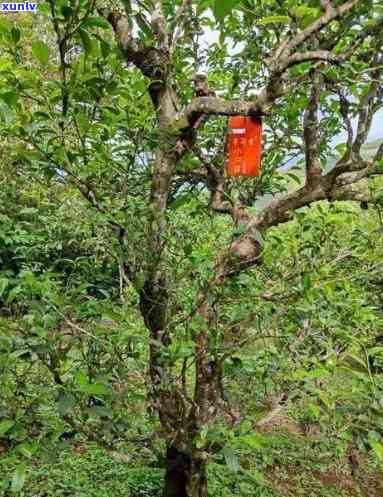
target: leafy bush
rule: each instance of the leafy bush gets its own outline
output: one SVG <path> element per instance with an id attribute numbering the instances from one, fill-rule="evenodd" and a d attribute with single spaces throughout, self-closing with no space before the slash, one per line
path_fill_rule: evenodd
<path id="1" fill-rule="evenodd" d="M 45 454 L 41 461 L 35 463 L 27 476 L 26 482 L 21 494 L 25 497 L 102 497 L 106 496 L 121 497 L 160 497 L 163 471 L 156 468 L 130 466 L 116 461 L 103 451 L 98 449 L 92 449 L 83 454 L 77 454 L 68 450 L 63 450 L 57 458 L 52 460 L 52 454 Z M 0 463 L 1 478 L 0 482 L 0 496 L 5 497 L 11 484 L 15 461 L 11 458 L 4 458 Z"/>

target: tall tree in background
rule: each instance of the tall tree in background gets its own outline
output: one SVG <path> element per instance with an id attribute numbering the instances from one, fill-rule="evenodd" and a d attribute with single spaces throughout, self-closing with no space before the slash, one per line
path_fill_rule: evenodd
<path id="1" fill-rule="evenodd" d="M 134 286 L 139 296 L 139 308 L 150 336 L 150 404 L 159 416 L 167 447 L 164 497 L 206 497 L 208 449 L 203 433 L 213 424 L 223 404 L 222 378 L 225 359 L 243 340 L 230 341 L 234 328 L 219 315 L 221 297 L 236 288 L 233 284 L 243 271 L 262 264 L 262 239 L 269 228 L 292 219 L 296 210 L 318 201 L 348 200 L 369 203 L 377 201 L 368 181 L 383 172 L 383 145 L 368 159 L 362 153 L 374 116 L 383 104 L 381 79 L 383 68 L 382 36 L 383 14 L 379 0 L 257 2 L 224 0 L 208 1 L 125 0 L 87 1 L 52 0 L 38 4 L 42 14 L 30 44 L 22 47 L 19 28 L 0 18 L 4 55 L 1 77 L 6 88 L 2 103 L 3 133 L 17 144 L 14 161 L 32 178 L 73 183 L 99 214 L 100 223 L 108 223 L 115 238 L 122 279 Z M 184 265 L 193 249 L 191 241 L 178 237 L 176 208 L 197 189 L 209 196 L 209 209 L 230 218 L 233 232 L 224 234 L 227 244 L 195 282 L 189 282 L 188 297 L 182 300 L 177 272 L 172 261 L 173 237 L 182 241 L 180 265 Z M 263 116 L 265 124 L 265 145 L 262 176 L 255 180 L 230 180 L 224 175 L 223 142 L 224 121 L 216 116 Z M 304 165 L 304 182 L 295 190 L 284 193 L 279 167 L 295 158 Z M 254 211 L 254 203 L 266 193 L 278 194 L 267 207 Z M 187 356 L 174 356 L 175 345 L 181 341 L 191 344 Z M 334 153 L 332 139 L 342 128 L 347 138 Z M 209 41 L 219 33 L 218 43 Z M 335 156 L 335 164 L 329 169 L 328 164 Z M 27 58 L 33 54 L 39 65 Z"/>

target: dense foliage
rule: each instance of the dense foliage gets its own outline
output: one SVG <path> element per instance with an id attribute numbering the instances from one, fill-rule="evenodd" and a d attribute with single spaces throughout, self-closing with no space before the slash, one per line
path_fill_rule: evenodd
<path id="1" fill-rule="evenodd" d="M 383 454 L 383 279 L 383 198 L 381 141 L 369 144 L 369 132 L 382 107 L 382 7 L 378 1 L 175 1 L 58 1 L 39 2 L 39 15 L 15 14 L 0 17 L 0 472 L 0 495 L 50 496 L 157 496 L 172 497 L 283 496 L 381 495 Z M 225 116 L 240 113 L 264 116 L 263 175 L 254 179 L 227 178 L 224 173 Z"/>

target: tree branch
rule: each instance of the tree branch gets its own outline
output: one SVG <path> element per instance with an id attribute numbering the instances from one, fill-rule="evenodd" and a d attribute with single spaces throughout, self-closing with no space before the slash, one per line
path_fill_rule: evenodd
<path id="1" fill-rule="evenodd" d="M 222 115 L 226 116 L 243 115 L 259 115 L 265 113 L 265 108 L 258 104 L 257 100 L 253 101 L 230 101 L 218 97 L 206 96 L 204 97 L 197 97 L 188 105 L 184 113 L 179 114 L 176 119 L 174 126 L 181 130 L 186 128 L 193 127 L 198 120 L 203 115 Z"/>
<path id="2" fill-rule="evenodd" d="M 341 89 L 338 89 L 338 93 L 340 104 L 340 112 L 342 116 L 345 126 L 347 133 L 347 152 L 348 156 L 351 153 L 354 136 L 353 130 L 349 113 L 350 103 Z"/>
<path id="3" fill-rule="evenodd" d="M 374 160 L 375 162 L 379 162 L 383 160 L 383 142 L 382 142 L 379 147 L 375 155 Z"/>
<path id="4" fill-rule="evenodd" d="M 365 202 L 370 203 L 373 199 L 373 198 L 368 190 L 364 189 L 359 189 L 351 185 L 341 187 L 334 189 L 331 195 L 331 200 L 354 201 Z"/>
<path id="5" fill-rule="evenodd" d="M 225 178 L 222 171 L 213 165 L 210 160 L 203 156 L 202 151 L 194 147 L 194 152 L 206 169 L 207 173 L 207 186 L 210 191 L 210 205 L 213 210 L 222 214 L 228 214 L 233 215 L 234 211 L 234 207 L 227 192 Z"/>
<path id="6" fill-rule="evenodd" d="M 331 0 L 321 0 L 321 5 L 323 9 L 324 9 L 326 13 L 330 13 L 333 9 L 334 8 L 332 4 Z"/>
<path id="7" fill-rule="evenodd" d="M 326 50 L 312 50 L 314 51 L 297 52 L 292 55 L 288 57 L 285 63 L 284 70 L 295 65 L 303 62 L 312 61 L 323 61 L 337 64 L 341 63 L 339 57 Z"/>
<path id="8" fill-rule="evenodd" d="M 308 105 L 304 115 L 304 134 L 306 166 L 306 183 L 311 186 L 315 186 L 320 181 L 322 173 L 322 169 L 319 158 L 319 129 L 318 118 L 319 96 L 321 88 L 322 79 L 318 73 L 314 73 L 312 77 L 312 84 L 311 93 Z"/>
<path id="9" fill-rule="evenodd" d="M 108 20 L 114 30 L 117 41 L 128 63 L 133 63 L 148 79 L 160 81 L 162 79 L 164 71 L 164 62 L 161 53 L 165 49 L 163 44 L 160 49 L 150 46 L 146 46 L 142 40 L 133 36 L 133 26 L 131 18 L 123 10 L 121 5 L 121 8 L 112 8 L 98 7 L 99 13 Z M 163 22 L 161 18 L 161 12 L 155 11 L 158 15 L 152 19 L 152 23 L 153 29 L 158 29 L 157 35 L 160 35 L 163 27 Z M 155 96 L 151 94 L 153 100 L 155 100 Z M 166 43 L 166 36 L 163 42 Z"/>
<path id="10" fill-rule="evenodd" d="M 321 30 L 331 22 L 343 16 L 357 5 L 361 0 L 347 0 L 345 3 L 338 7 L 331 8 L 326 8 L 325 14 L 305 29 L 297 34 L 296 36 L 291 39 L 286 40 L 276 51 L 274 55 L 279 60 L 284 57 L 288 56 L 300 46 L 304 42 L 313 35 Z"/>
<path id="11" fill-rule="evenodd" d="M 270 58 L 270 74 L 268 82 L 257 98 L 252 101 L 230 101 L 216 97 L 205 97 L 195 98 L 186 108 L 184 112 L 178 115 L 174 124 L 175 129 L 183 130 L 193 126 L 196 120 L 202 115 L 221 115 L 230 116 L 235 115 L 256 116 L 269 114 L 272 105 L 276 99 L 284 94 L 290 86 L 285 87 L 286 79 L 282 78 L 288 68 L 300 63 L 310 61 L 322 61 L 334 63 L 339 63 L 340 59 L 329 51 L 323 50 L 314 50 L 303 52 L 294 52 L 302 43 L 322 29 L 333 20 L 337 19 L 352 9 L 360 0 L 349 0 L 340 7 L 328 9 L 324 15 L 314 23 L 291 39 L 287 40 L 278 47 Z"/>
<path id="12" fill-rule="evenodd" d="M 343 175 L 339 176 L 336 180 L 336 184 L 340 186 L 354 184 L 364 179 L 375 176 L 379 175 L 383 175 L 383 169 L 377 162 L 379 161 L 373 161 L 372 163 L 360 170 Z"/>
<path id="13" fill-rule="evenodd" d="M 153 0 L 154 10 L 151 17 L 151 23 L 153 31 L 157 38 L 159 45 L 160 50 L 164 52 L 169 52 L 169 39 L 164 12 L 163 14 L 162 0 Z"/>
<path id="14" fill-rule="evenodd" d="M 366 140 L 371 127 L 372 121 L 374 114 L 374 104 L 381 88 L 381 81 L 382 69 L 381 65 L 383 62 L 383 56 L 376 55 L 372 64 L 377 66 L 371 75 L 371 82 L 369 90 L 361 99 L 361 109 L 359 113 L 358 123 L 356 135 L 352 148 L 353 153 L 359 156 L 362 145 L 364 144 Z"/>
<path id="15" fill-rule="evenodd" d="M 370 36 L 375 36 L 382 32 L 383 26 L 383 17 L 379 18 L 375 24 L 371 25 L 364 29 L 359 32 L 355 38 L 342 53 L 341 60 L 345 60 L 354 54 L 358 47 Z"/>
<path id="16" fill-rule="evenodd" d="M 170 51 L 173 51 L 178 41 L 181 36 L 186 23 L 187 22 L 186 17 L 187 10 L 191 7 L 191 0 L 183 0 L 181 5 L 175 15 L 170 27 L 169 31 L 170 31 L 169 35 Z"/>

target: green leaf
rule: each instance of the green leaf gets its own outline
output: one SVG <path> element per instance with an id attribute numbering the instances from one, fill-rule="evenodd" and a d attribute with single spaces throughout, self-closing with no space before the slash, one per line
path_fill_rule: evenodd
<path id="1" fill-rule="evenodd" d="M 11 107 L 7 104 L 4 102 L 0 102 L 0 119 L 7 125 L 11 124 L 15 119 L 15 113 Z"/>
<path id="2" fill-rule="evenodd" d="M 69 395 L 60 395 L 60 396 L 57 402 L 57 407 L 58 411 L 61 416 L 65 416 L 67 414 L 72 410 L 75 405 L 76 402 L 73 396 Z"/>
<path id="3" fill-rule="evenodd" d="M 8 285 L 9 284 L 9 280 L 6 278 L 0 278 L 0 297 L 3 296 L 4 292 Z"/>
<path id="4" fill-rule="evenodd" d="M 308 16 L 314 16 L 318 14 L 319 9 L 310 7 L 305 5 L 300 5 L 293 9 L 293 11 L 295 16 L 300 18 Z"/>
<path id="5" fill-rule="evenodd" d="M 312 379 L 320 378 L 324 377 L 328 375 L 328 371 L 326 369 L 322 368 L 316 368 L 312 370 L 308 371 L 302 368 L 296 370 L 296 371 L 292 373 L 292 378 L 297 380 Z"/>
<path id="6" fill-rule="evenodd" d="M 309 273 L 305 273 L 303 276 L 302 280 L 302 284 L 304 292 L 307 292 L 312 287 L 312 283 L 310 274 Z"/>
<path id="7" fill-rule="evenodd" d="M 347 145 L 346 143 L 340 143 L 335 146 L 335 150 L 341 154 L 342 154 L 346 151 Z"/>
<path id="8" fill-rule="evenodd" d="M 309 403 L 307 407 L 308 412 L 313 419 L 315 420 L 319 419 L 320 415 L 320 407 L 317 405 L 313 403 Z"/>
<path id="9" fill-rule="evenodd" d="M 109 43 L 99 37 L 101 53 L 102 57 L 105 59 L 107 58 L 111 50 Z"/>
<path id="10" fill-rule="evenodd" d="M 145 273 L 141 272 L 139 272 L 136 276 L 134 284 L 136 291 L 139 292 L 144 286 L 146 282 L 146 277 Z"/>
<path id="11" fill-rule="evenodd" d="M 30 355 L 30 353 L 31 353 L 29 349 L 20 349 L 11 353 L 10 356 L 13 360 L 14 359 L 25 356 Z"/>
<path id="12" fill-rule="evenodd" d="M 12 26 L 10 22 L 5 18 L 0 18 L 0 33 L 5 33 L 9 32 L 12 28 Z"/>
<path id="13" fill-rule="evenodd" d="M 109 24 L 104 18 L 100 17 L 92 16 L 94 17 L 89 17 L 81 23 L 81 27 L 83 28 L 87 28 L 98 27 L 104 29 L 109 29 L 110 25 Z"/>
<path id="14" fill-rule="evenodd" d="M 362 359 L 356 355 L 351 353 L 348 353 L 347 356 L 352 359 L 355 363 L 359 364 L 362 368 L 368 370 L 368 363 L 367 365 L 364 359 Z"/>
<path id="15" fill-rule="evenodd" d="M 2 100 L 10 107 L 15 107 L 15 106 L 17 102 L 17 94 L 14 92 L 10 91 L 1 95 Z"/>
<path id="16" fill-rule="evenodd" d="M 207 425 L 204 425 L 201 430 L 197 438 L 196 443 L 196 447 L 199 448 L 203 448 L 206 443 L 208 433 L 209 429 Z"/>
<path id="17" fill-rule="evenodd" d="M 132 10 L 131 4 L 131 0 L 121 0 L 121 2 L 123 5 L 127 13 L 130 13 Z"/>
<path id="18" fill-rule="evenodd" d="M 154 38 L 154 35 L 152 31 L 150 26 L 143 15 L 139 14 L 138 13 L 135 17 L 137 23 L 144 35 L 150 39 Z"/>
<path id="19" fill-rule="evenodd" d="M 19 28 L 15 27 L 12 27 L 11 32 L 11 36 L 12 40 L 16 45 L 20 40 L 21 36 L 21 32 Z"/>
<path id="20" fill-rule="evenodd" d="M 294 182 L 296 182 L 299 186 L 302 183 L 301 178 L 293 173 L 290 172 L 286 174 L 288 175 L 288 176 L 294 180 Z"/>
<path id="21" fill-rule="evenodd" d="M 82 44 L 86 54 L 89 54 L 91 51 L 91 43 L 89 34 L 84 30 L 79 28 L 78 33 L 81 39 Z"/>
<path id="22" fill-rule="evenodd" d="M 4 351 L 8 352 L 11 350 L 12 350 L 13 345 L 12 338 L 11 338 L 7 336 L 1 336 L 0 334 L 0 351 Z"/>
<path id="23" fill-rule="evenodd" d="M 383 445 L 377 441 L 372 439 L 369 440 L 370 445 L 374 451 L 376 455 L 381 462 L 383 462 Z"/>
<path id="24" fill-rule="evenodd" d="M 253 434 L 248 434 L 241 437 L 238 440 L 240 446 L 249 447 L 256 450 L 259 449 L 263 448 L 266 444 L 266 440 L 265 436 L 262 435 L 257 433 L 251 433 Z"/>
<path id="25" fill-rule="evenodd" d="M 196 314 L 192 319 L 190 322 L 190 327 L 193 331 L 198 332 L 199 332 L 202 330 L 206 329 L 206 323 L 204 319 L 201 315 L 197 314 Z"/>
<path id="26" fill-rule="evenodd" d="M 225 461 L 230 471 L 236 472 L 240 471 L 241 467 L 239 461 L 239 460 L 233 449 L 228 447 L 223 448 L 223 453 Z"/>
<path id="27" fill-rule="evenodd" d="M 46 65 L 48 63 L 49 59 L 49 49 L 47 45 L 43 42 L 39 40 L 32 42 L 32 52 L 35 57 L 42 65 Z"/>
<path id="28" fill-rule="evenodd" d="M 38 444 L 36 442 L 32 443 L 31 443 L 26 442 L 21 444 L 16 447 L 16 450 L 27 458 L 30 459 L 36 452 L 38 448 Z"/>
<path id="29" fill-rule="evenodd" d="M 14 426 L 15 422 L 12 420 L 5 420 L 1 422 L 0 423 L 0 436 L 5 434 L 6 433 Z"/>
<path id="30" fill-rule="evenodd" d="M 16 298 L 22 291 L 22 289 L 20 285 L 19 285 L 15 287 L 10 291 L 6 300 L 6 303 L 9 304 L 13 302 Z"/>
<path id="31" fill-rule="evenodd" d="M 181 195 L 174 200 L 171 205 L 172 208 L 176 209 L 186 204 L 190 201 L 190 195 L 184 194 L 186 195 Z"/>
<path id="32" fill-rule="evenodd" d="M 85 389 L 84 387 L 84 392 L 88 394 L 89 395 L 106 395 L 110 393 L 109 389 L 104 384 L 100 383 L 96 383 L 92 384 L 89 384 Z"/>
<path id="33" fill-rule="evenodd" d="M 14 473 L 13 474 L 11 486 L 11 490 L 13 493 L 17 493 L 21 491 L 25 483 L 27 469 L 25 464 L 20 464 L 16 469 Z"/>
<path id="34" fill-rule="evenodd" d="M 83 372 L 79 372 L 76 376 L 76 382 L 78 385 L 78 389 L 82 392 L 88 395 L 106 395 L 110 393 L 110 391 L 107 386 L 103 383 L 98 382 L 94 383 L 89 383 L 88 379 Z"/>
<path id="35" fill-rule="evenodd" d="M 66 5 L 63 5 L 61 9 L 61 12 L 63 16 L 66 20 L 71 19 L 69 18 L 73 16 L 73 9 L 70 7 Z"/>
<path id="36" fill-rule="evenodd" d="M 89 414 L 97 417 L 113 419 L 113 414 L 112 410 L 106 407 L 102 406 L 94 406 L 90 408 L 89 407 L 88 412 Z"/>
<path id="37" fill-rule="evenodd" d="M 215 2 L 213 8 L 213 12 L 215 17 L 217 21 L 222 22 L 225 17 L 229 14 L 231 13 L 231 12 L 237 4 L 239 4 L 238 0 L 215 0 Z"/>
<path id="38" fill-rule="evenodd" d="M 300 23 L 300 27 L 303 29 L 310 25 L 313 22 L 321 15 L 321 10 L 317 8 L 310 7 L 303 5 L 298 5 L 293 11 L 294 15 L 301 20 Z"/>
<path id="39" fill-rule="evenodd" d="M 97 45 L 97 41 L 93 38 L 90 37 L 88 33 L 84 30 L 79 28 L 78 32 L 80 36 L 85 52 L 88 55 L 97 55 L 98 50 Z"/>
<path id="40" fill-rule="evenodd" d="M 289 16 L 279 15 L 276 15 L 272 16 L 268 16 L 263 18 L 258 21 L 258 24 L 262 25 L 277 24 L 288 24 L 291 22 L 291 18 Z"/>
<path id="41" fill-rule="evenodd" d="M 197 9 L 197 15 L 199 15 L 203 13 L 205 11 L 213 6 L 214 2 L 214 0 L 201 0 L 198 2 Z"/>

